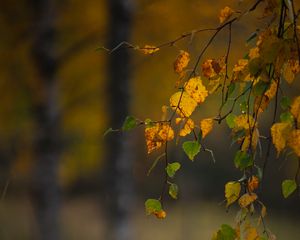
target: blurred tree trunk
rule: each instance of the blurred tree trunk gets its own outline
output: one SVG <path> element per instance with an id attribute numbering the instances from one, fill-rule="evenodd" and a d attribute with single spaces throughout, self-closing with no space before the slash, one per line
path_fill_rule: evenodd
<path id="1" fill-rule="evenodd" d="M 39 92 L 33 92 L 33 112 L 37 131 L 34 145 L 35 151 L 36 162 L 32 180 L 33 194 L 33 202 L 37 218 L 37 222 L 39 229 L 39 239 L 51 240 L 55 240 L 59 239 L 59 197 L 58 178 L 57 174 L 58 168 L 58 162 L 60 154 L 60 129 L 57 92 L 57 59 L 55 55 L 55 45 L 56 31 L 54 22 L 56 18 L 55 13 L 55 0 L 31 0 L 31 4 L 33 9 L 34 33 L 32 52 L 36 68 L 39 87 Z M 34 94 L 41 97 L 35 98 Z"/>
<path id="2" fill-rule="evenodd" d="M 129 139 L 126 134 L 110 134 L 107 138 L 107 157 L 106 159 L 107 165 L 105 169 L 106 173 L 106 184 L 105 188 L 108 195 L 106 199 L 107 207 L 107 211 L 108 229 L 106 239 L 113 240 L 132 240 L 132 229 L 130 226 L 130 216 L 132 211 L 133 201 L 133 188 L 132 165 L 133 157 Z M 130 77 L 130 55 L 128 49 L 120 49 L 109 55 L 108 66 L 108 82 L 107 87 L 108 97 L 109 125 L 116 128 L 121 126 L 125 118 L 129 113 Z M 129 41 L 132 27 L 133 1 L 129 0 L 108 0 L 110 21 L 109 28 L 109 48 L 111 49 L 123 41 Z"/>

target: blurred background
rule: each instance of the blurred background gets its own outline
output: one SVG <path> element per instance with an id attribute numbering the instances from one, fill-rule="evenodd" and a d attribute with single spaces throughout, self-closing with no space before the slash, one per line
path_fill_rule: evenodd
<path id="1" fill-rule="evenodd" d="M 201 152 L 193 163 L 184 156 L 180 145 L 170 147 L 170 159 L 181 162 L 182 168 L 174 179 L 180 190 L 178 201 L 166 200 L 167 219 L 161 221 L 144 214 L 144 199 L 158 197 L 162 186 L 164 166 L 161 162 L 148 178 L 147 171 L 160 152 L 147 155 L 142 127 L 126 134 L 113 133 L 103 138 L 103 134 L 108 127 L 119 128 L 127 115 L 133 115 L 140 119 L 150 118 L 154 120 L 161 120 L 161 106 L 169 102 L 177 77 L 173 70 L 173 63 L 180 49 L 188 50 L 192 55 L 191 65 L 210 36 L 209 32 L 197 34 L 191 39 L 186 39 L 172 47 L 166 47 L 153 55 L 144 55 L 138 51 L 121 49 L 111 54 L 96 49 L 103 46 L 113 48 L 123 41 L 142 46 L 146 44 L 157 45 L 174 39 L 183 33 L 194 29 L 218 26 L 219 10 L 226 5 L 236 8 L 246 8 L 251 1 L 244 1 L 240 7 L 237 1 L 229 1 L 172 0 L 1 0 L 0 7 L 0 159 L 0 239 L 6 240 L 19 239 L 97 239 L 120 240 L 130 239 L 149 240 L 209 239 L 222 223 L 233 223 L 236 209 L 224 210 L 224 183 L 239 179 L 241 173 L 235 170 L 232 159 L 237 147 L 231 145 L 230 131 L 224 124 L 216 126 L 206 140 L 206 146 L 214 151 L 216 162 L 214 163 L 209 154 Z M 266 225 L 280 239 L 294 240 L 299 239 L 300 209 L 299 198 L 295 194 L 284 201 L 280 189 L 282 179 L 295 175 L 296 159 L 277 159 L 273 151 L 269 162 L 262 199 L 268 210 Z M 257 14 L 247 16 L 233 27 L 233 46 L 229 61 L 232 66 L 238 58 L 242 58 L 246 49 L 245 40 L 258 28 L 265 26 Z M 220 97 L 216 95 L 208 98 L 206 103 L 201 106 L 194 119 L 216 116 Z M 226 54 L 227 30 L 221 32 L 205 56 L 217 58 Z M 270 105 L 261 124 L 261 134 L 268 136 L 267 126 L 273 121 L 269 116 L 273 109 Z M 299 94 L 300 85 L 298 80 L 292 87 L 283 86 L 292 95 Z"/>

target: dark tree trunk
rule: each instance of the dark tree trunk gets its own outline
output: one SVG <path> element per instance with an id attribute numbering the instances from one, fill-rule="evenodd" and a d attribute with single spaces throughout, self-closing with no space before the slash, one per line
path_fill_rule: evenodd
<path id="1" fill-rule="evenodd" d="M 57 59 L 55 56 L 55 40 L 56 34 L 54 21 L 55 19 L 55 0 L 30 0 L 33 8 L 34 24 L 34 40 L 32 48 L 32 52 L 40 85 L 40 93 L 31 93 L 42 95 L 33 104 L 33 112 L 37 131 L 34 145 L 36 161 L 32 182 L 33 202 L 37 218 L 37 222 L 39 229 L 39 239 L 48 240 L 55 240 L 59 239 L 59 192 L 57 171 L 58 169 L 58 162 L 60 155 L 60 124 L 58 107 L 57 88 L 57 81 L 56 77 L 57 71 Z"/>
<path id="2" fill-rule="evenodd" d="M 107 208 L 108 230 L 106 239 L 113 240 L 132 240 L 132 229 L 130 226 L 130 219 L 133 203 L 132 153 L 129 139 L 127 135 L 112 134 L 107 136 L 107 157 L 106 176 Z M 108 102 L 109 120 L 109 125 L 113 127 L 120 127 L 129 112 L 130 78 L 130 55 L 128 49 L 120 49 L 109 56 L 108 69 L 108 81 L 107 90 L 109 98 Z M 132 20 L 133 4 L 131 0 L 108 0 L 110 18 L 109 33 L 109 47 L 112 48 L 124 41 L 129 41 L 132 25 Z"/>

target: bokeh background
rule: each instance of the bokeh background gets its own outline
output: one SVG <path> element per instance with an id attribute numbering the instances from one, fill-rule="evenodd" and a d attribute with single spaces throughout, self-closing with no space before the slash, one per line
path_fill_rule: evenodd
<path id="1" fill-rule="evenodd" d="M 123 41 L 142 46 L 146 44 L 157 45 L 174 39 L 185 32 L 200 28 L 218 26 L 218 11 L 226 5 L 239 9 L 246 8 L 252 1 L 245 1 L 239 6 L 237 1 L 168 0 L 1 0 L 0 7 L 0 185 L 1 192 L 0 209 L 0 239 L 6 240 L 19 239 L 108 239 L 121 240 L 129 239 L 150 240 L 209 239 L 222 223 L 232 223 L 237 209 L 224 210 L 224 183 L 241 178 L 239 171 L 235 171 L 232 159 L 237 147 L 231 144 L 230 132 L 224 124 L 216 126 L 206 141 L 206 146 L 214 151 L 216 162 L 206 153 L 201 153 L 193 163 L 183 155 L 180 145 L 170 147 L 170 159 L 182 162 L 182 167 L 175 180 L 180 190 L 178 201 L 166 200 L 167 219 L 161 221 L 144 214 L 144 200 L 150 197 L 158 197 L 163 181 L 163 163 L 159 164 L 148 178 L 146 174 L 153 161 L 160 153 L 147 155 L 142 128 L 125 134 L 113 133 L 103 139 L 103 134 L 108 127 L 118 128 L 129 113 L 140 119 L 160 120 L 161 106 L 168 103 L 177 78 L 172 65 L 180 49 L 190 51 L 192 58 L 192 64 L 210 36 L 208 32 L 198 34 L 182 41 L 172 47 L 166 47 L 153 55 L 145 55 L 132 49 L 120 49 L 111 54 L 97 49 L 103 47 L 112 48 Z M 295 195 L 284 201 L 280 189 L 282 179 L 294 174 L 296 163 L 295 159 L 277 159 L 273 152 L 270 159 L 262 198 L 268 209 L 266 224 L 279 239 L 299 240 L 300 209 L 299 198 Z M 265 26 L 258 13 L 247 16 L 233 27 L 233 46 L 229 61 L 232 66 L 237 59 L 242 57 L 247 48 L 245 41 L 255 30 Z M 217 58 L 226 54 L 227 33 L 224 29 L 204 55 Z M 195 119 L 216 116 L 220 97 L 216 95 L 207 100 L 195 115 Z M 272 105 L 261 123 L 263 135 L 268 135 L 267 127 L 272 121 L 269 117 Z M 299 81 L 292 88 L 285 86 L 292 96 L 300 93 Z"/>

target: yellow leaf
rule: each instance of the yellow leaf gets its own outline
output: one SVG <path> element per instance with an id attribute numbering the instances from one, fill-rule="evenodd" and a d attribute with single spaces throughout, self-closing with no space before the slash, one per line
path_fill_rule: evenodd
<path id="1" fill-rule="evenodd" d="M 260 215 L 258 219 L 257 226 L 258 226 L 262 223 L 263 219 L 266 215 L 267 214 L 267 210 L 264 204 L 260 202 L 259 202 L 261 206 L 261 210 Z"/>
<path id="2" fill-rule="evenodd" d="M 288 141 L 288 145 L 295 153 L 299 158 L 300 156 L 300 129 L 294 129 L 289 136 Z"/>
<path id="3" fill-rule="evenodd" d="M 241 186 L 239 182 L 227 182 L 225 186 L 225 197 L 227 201 L 227 207 L 236 201 L 239 197 L 241 189 Z"/>
<path id="4" fill-rule="evenodd" d="M 219 15 L 219 19 L 220 23 L 222 23 L 226 21 L 234 12 L 230 7 L 227 6 L 221 10 Z"/>
<path id="5" fill-rule="evenodd" d="M 179 74 L 182 73 L 182 72 L 187 66 L 190 60 L 190 56 L 188 52 L 181 50 L 179 55 L 175 61 L 174 64 L 174 71 Z"/>
<path id="6" fill-rule="evenodd" d="M 291 113 L 297 121 L 298 125 L 300 122 L 300 96 L 299 96 L 297 97 L 293 100 L 293 101 L 291 105 L 291 109 L 290 111 Z"/>
<path id="7" fill-rule="evenodd" d="M 243 129 L 248 130 L 253 127 L 254 123 L 254 120 L 252 116 L 246 114 L 242 114 L 238 116 L 234 119 L 235 123 L 235 127 L 234 130 L 239 130 Z"/>
<path id="8" fill-rule="evenodd" d="M 183 128 L 180 130 L 179 135 L 181 136 L 185 136 L 191 132 L 194 128 L 194 123 L 192 119 L 188 119 L 185 124 Z"/>
<path id="9" fill-rule="evenodd" d="M 244 139 L 243 142 L 241 149 L 243 151 L 248 151 L 250 144 L 250 140 L 251 142 L 252 150 L 255 150 L 259 139 L 259 132 L 257 128 L 255 128 L 252 133 L 252 140 L 251 137 L 250 133 L 247 134 Z"/>
<path id="10" fill-rule="evenodd" d="M 139 48 L 139 50 L 143 53 L 147 55 L 152 54 L 160 50 L 158 47 L 150 45 L 146 45 L 142 48 Z"/>
<path id="11" fill-rule="evenodd" d="M 259 184 L 259 180 L 258 177 L 254 176 L 251 176 L 248 180 L 248 185 L 247 183 L 248 187 L 248 189 L 251 193 L 252 192 L 257 189 Z"/>
<path id="12" fill-rule="evenodd" d="M 159 148 L 167 141 L 171 141 L 174 137 L 174 132 L 172 128 L 171 128 L 169 124 L 158 123 L 154 125 L 155 126 L 145 128 L 145 136 L 148 153 L 148 154 L 155 150 Z"/>
<path id="13" fill-rule="evenodd" d="M 277 89 L 277 83 L 276 81 L 272 81 L 272 82 L 269 88 L 265 93 L 264 95 L 268 97 L 268 100 L 270 100 L 276 95 Z"/>
<path id="14" fill-rule="evenodd" d="M 197 105 L 197 102 L 192 98 L 191 98 L 189 94 L 184 91 L 182 92 L 178 92 L 172 95 L 170 99 L 170 105 L 174 111 L 176 108 L 176 112 L 182 117 L 189 117 L 194 111 Z"/>
<path id="15" fill-rule="evenodd" d="M 247 152 L 248 149 L 250 145 L 250 136 L 246 136 L 243 141 L 243 143 L 241 147 L 241 149 L 243 152 Z"/>
<path id="16" fill-rule="evenodd" d="M 287 140 L 291 130 L 291 126 L 290 123 L 285 122 L 283 123 L 275 123 L 271 128 L 271 134 L 273 143 L 277 151 L 277 156 L 279 155 L 281 151 L 285 148 Z"/>
<path id="17" fill-rule="evenodd" d="M 208 96 L 208 92 L 202 82 L 201 78 L 199 77 L 196 77 L 189 79 L 185 87 L 185 90 L 198 104 L 204 102 L 207 96 Z"/>
<path id="18" fill-rule="evenodd" d="M 250 62 L 246 59 L 240 59 L 237 64 L 234 65 L 233 72 L 233 80 L 234 82 L 239 81 L 243 81 L 247 82 L 248 81 L 252 81 L 253 79 L 249 73 L 248 66 L 248 62 Z"/>
<path id="19" fill-rule="evenodd" d="M 213 125 L 214 121 L 212 118 L 206 118 L 208 119 L 203 119 L 200 123 L 200 127 L 202 132 L 202 136 L 203 138 L 213 129 Z"/>
<path id="20" fill-rule="evenodd" d="M 295 75 L 299 73 L 300 71 L 299 61 L 297 60 L 288 60 L 288 61 L 285 65 L 283 69 L 283 76 L 286 81 L 290 84 L 292 84 L 295 78 Z"/>
<path id="21" fill-rule="evenodd" d="M 245 240 L 258 240 L 259 238 L 259 236 L 256 228 L 249 226 L 245 229 Z"/>
<path id="22" fill-rule="evenodd" d="M 245 193 L 245 194 L 241 196 L 239 200 L 239 204 L 242 208 L 246 207 L 256 200 L 257 199 L 257 195 L 254 193 L 248 194 L 250 193 Z"/>
<path id="23" fill-rule="evenodd" d="M 182 118 L 176 118 L 175 120 L 175 124 L 177 125 L 184 119 Z"/>
<path id="24" fill-rule="evenodd" d="M 244 70 L 248 64 L 248 60 L 246 59 L 239 59 L 237 64 L 234 65 L 233 72 L 240 72 Z"/>
<path id="25" fill-rule="evenodd" d="M 249 58 L 251 59 L 258 58 L 260 56 L 259 52 L 259 48 L 257 47 L 253 48 L 252 47 L 249 51 Z"/>

